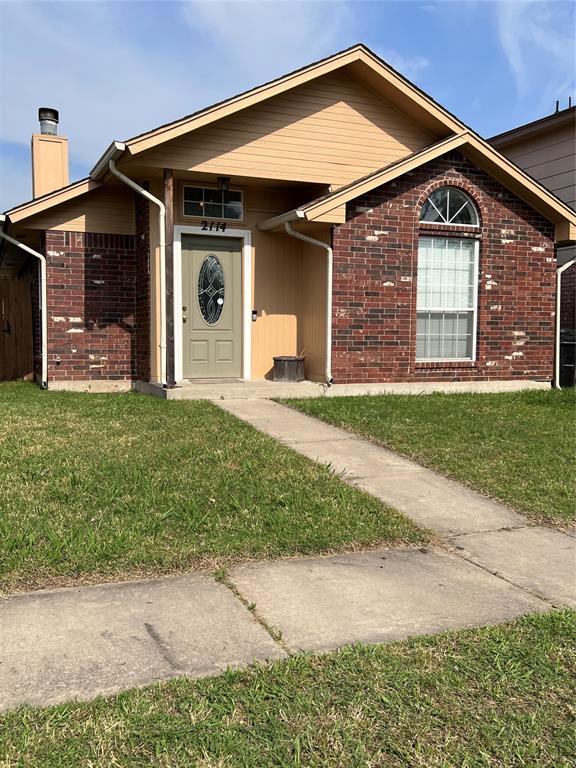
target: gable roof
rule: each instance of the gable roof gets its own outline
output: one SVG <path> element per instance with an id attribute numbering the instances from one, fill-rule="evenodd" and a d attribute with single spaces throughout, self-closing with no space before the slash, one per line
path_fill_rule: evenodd
<path id="1" fill-rule="evenodd" d="M 573 124 L 576 120 L 576 106 L 571 106 L 546 116 L 501 133 L 488 139 L 489 144 L 499 147 L 525 139 L 544 131 L 557 129 L 567 124 Z"/>
<path id="2" fill-rule="evenodd" d="M 147 132 L 128 139 L 124 143 L 130 155 L 134 155 L 254 105 L 329 73 L 346 67 L 374 83 L 378 82 L 393 90 L 401 103 L 414 111 L 420 111 L 423 117 L 433 121 L 437 127 L 445 132 L 456 132 L 467 129 L 465 125 L 447 110 L 362 44 L 358 44 L 245 92 Z"/>
<path id="3" fill-rule="evenodd" d="M 53 206 L 96 188 L 107 173 L 109 159 L 118 160 L 127 154 L 132 156 L 266 100 L 331 72 L 346 67 L 374 90 L 384 89 L 388 98 L 392 92 L 397 105 L 410 115 L 434 125 L 438 135 L 448 136 L 435 144 L 353 182 L 328 195 L 313 201 L 262 224 L 261 229 L 271 229 L 285 221 L 300 219 L 312 221 L 365 192 L 455 148 L 463 148 L 470 157 L 511 188 L 522 198 L 552 221 L 563 225 L 561 240 L 576 238 L 576 214 L 550 192 L 507 159 L 448 111 L 363 45 L 359 44 L 267 83 L 180 119 L 129 139 L 125 142 L 113 142 L 95 165 L 88 178 L 45 196 L 13 208 L 6 213 L 12 221 L 19 221 Z M 270 225 L 276 219 L 278 224 Z"/>
<path id="4" fill-rule="evenodd" d="M 102 186 L 100 182 L 92 180 L 89 176 L 66 186 L 21 204 L 5 212 L 7 217 L 14 223 L 28 217 L 44 211 L 54 206 L 68 201 Z"/>
<path id="5" fill-rule="evenodd" d="M 453 150 L 458 149 L 513 191 L 552 222 L 562 226 L 557 234 L 557 240 L 567 240 L 576 238 L 576 213 L 555 195 L 471 131 L 464 131 L 388 165 L 337 190 L 308 202 L 297 208 L 262 222 L 258 227 L 263 231 L 270 231 L 281 226 L 286 222 L 323 220 L 348 202 L 368 192 Z"/>

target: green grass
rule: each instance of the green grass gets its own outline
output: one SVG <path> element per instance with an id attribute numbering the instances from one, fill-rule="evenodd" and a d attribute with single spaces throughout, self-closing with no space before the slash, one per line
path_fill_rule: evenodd
<path id="1" fill-rule="evenodd" d="M 38 587 L 77 580 L 93 580 L 165 572 L 192 567 L 217 567 L 243 558 L 260 558 L 360 548 L 385 543 L 426 541 L 428 535 L 379 501 L 348 486 L 326 468 L 309 461 L 207 402 L 171 402 L 132 394 L 102 395 L 43 392 L 32 385 L 0 384 L 0 478 L 0 584 L 6 589 Z"/>
<path id="2" fill-rule="evenodd" d="M 477 630 L 460 631 L 388 645 L 349 647 L 323 656 L 299 655 L 287 660 L 200 680 L 182 679 L 88 703 L 73 703 L 47 708 L 22 708 L 0 717 L 0 765 L 4 768 L 110 768 L 271 768 L 297 766 L 312 768 L 568 768 L 574 766 L 576 698 L 576 613 L 568 610 L 526 617 L 511 624 Z"/>
<path id="3" fill-rule="evenodd" d="M 557 391 L 551 390 L 496 394 L 434 394 L 418 396 L 400 396 L 392 395 L 288 400 L 286 404 L 409 456 L 492 497 L 502 500 L 536 521 L 562 526 L 573 523 L 576 518 L 576 450 L 575 432 L 576 420 L 576 390 Z"/>

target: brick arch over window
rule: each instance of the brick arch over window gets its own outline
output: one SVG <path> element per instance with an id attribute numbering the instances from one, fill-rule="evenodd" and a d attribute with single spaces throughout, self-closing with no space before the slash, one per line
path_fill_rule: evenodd
<path id="1" fill-rule="evenodd" d="M 334 252 L 332 372 L 336 383 L 407 381 L 531 380 L 549 381 L 552 375 L 555 266 L 553 224 L 495 179 L 459 153 L 453 151 L 347 203 L 346 222 L 335 227 L 333 237 Z M 446 185 L 458 187 L 472 198 L 480 217 L 480 226 L 445 228 L 443 233 L 480 239 L 477 354 L 475 360 L 453 363 L 421 362 L 416 359 L 416 310 L 418 242 L 422 233 L 435 234 L 442 231 L 441 225 L 418 221 L 420 208 L 432 191 Z"/>
<path id="2" fill-rule="evenodd" d="M 479 193 L 478 188 L 463 177 L 459 177 L 448 180 L 444 179 L 438 179 L 431 182 L 423 189 L 417 201 L 416 208 L 416 222 L 421 225 L 434 224 L 431 222 L 420 221 L 420 214 L 423 207 L 430 196 L 437 190 L 447 187 L 452 187 L 460 190 L 468 196 L 475 207 L 479 222 L 478 225 L 460 225 L 464 228 L 470 227 L 475 232 L 481 231 L 485 217 L 483 198 Z M 441 226 L 440 222 L 437 226 Z"/>

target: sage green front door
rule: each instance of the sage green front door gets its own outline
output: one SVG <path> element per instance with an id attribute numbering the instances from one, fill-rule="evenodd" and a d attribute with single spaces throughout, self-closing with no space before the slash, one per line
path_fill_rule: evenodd
<path id="1" fill-rule="evenodd" d="M 242 273 L 241 240 L 232 238 L 189 235 L 182 235 L 182 329 L 183 351 L 183 377 L 188 379 L 201 378 L 240 378 L 242 374 L 242 294 L 241 277 Z"/>

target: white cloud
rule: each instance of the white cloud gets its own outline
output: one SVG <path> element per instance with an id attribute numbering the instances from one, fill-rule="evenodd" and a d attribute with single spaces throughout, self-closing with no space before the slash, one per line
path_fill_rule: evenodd
<path id="1" fill-rule="evenodd" d="M 6 141 L 28 143 L 31 132 L 37 128 L 36 108 L 41 105 L 57 107 L 61 112 L 62 132 L 69 136 L 71 157 L 78 163 L 91 165 L 111 139 L 122 139 L 199 107 L 207 95 L 206 89 L 190 75 L 182 76 L 168 52 L 164 52 L 165 67 L 158 66 L 158 54 L 131 41 L 115 7 L 109 4 L 83 3 L 76 5 L 65 3 L 7 3 L 0 6 L 2 18 L 2 50 L 0 59 L 3 84 L 2 138 Z"/>
<path id="2" fill-rule="evenodd" d="M 353 27 L 345 0 L 330 2 L 194 2 L 180 3 L 84 2 L 0 2 L 0 90 L 2 94 L 0 133 L 2 141 L 28 149 L 31 133 L 37 130 L 37 107 L 52 106 L 60 109 L 60 133 L 69 137 L 71 162 L 83 170 L 90 168 L 112 139 L 121 140 L 197 110 L 344 47 Z M 29 169 L 21 166 L 21 181 L 14 161 L 8 155 L 5 162 L 12 169 L 0 178 L 1 209 L 21 201 L 20 191 L 29 183 Z M 171 28 L 180 32 L 179 45 L 172 43 Z M 150 28 L 133 23 L 141 18 L 149 21 Z M 158 30 L 153 21 L 160 16 L 165 25 Z"/>
<path id="3" fill-rule="evenodd" d="M 269 79 L 321 58 L 345 46 L 354 26 L 354 17 L 346 0 L 284 2 L 276 0 L 241 0 L 230 2 L 190 0 L 182 6 L 184 19 L 192 29 L 209 39 L 216 49 L 212 54 L 216 61 L 224 62 L 236 72 L 240 71 L 247 78 L 255 82 L 262 82 L 262 73 Z"/>
<path id="4" fill-rule="evenodd" d="M 499 38 L 505 55 L 515 78 L 518 95 L 522 99 L 540 92 L 540 105 L 548 111 L 557 97 L 563 101 L 574 91 L 576 66 L 574 42 L 574 7 L 573 3 L 536 0 L 499 0 L 496 5 Z"/>
<path id="5" fill-rule="evenodd" d="M 404 55 L 396 50 L 390 49 L 385 49 L 377 53 L 378 55 L 404 76 L 409 79 L 415 79 L 419 77 L 421 73 L 430 66 L 429 60 L 422 56 L 417 55 L 411 56 Z"/>

